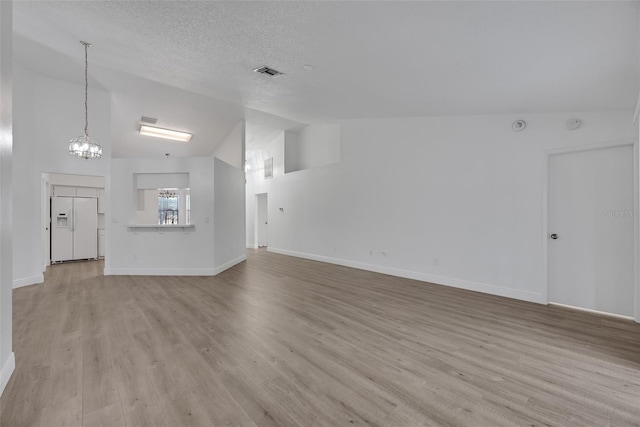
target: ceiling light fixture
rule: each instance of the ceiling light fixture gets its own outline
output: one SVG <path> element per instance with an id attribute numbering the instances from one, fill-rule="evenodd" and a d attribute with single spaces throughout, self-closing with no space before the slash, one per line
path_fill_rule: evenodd
<path id="1" fill-rule="evenodd" d="M 92 46 L 88 42 L 80 41 L 81 44 L 84 45 L 85 53 L 85 120 L 84 135 L 72 138 L 69 143 L 69 154 L 80 158 L 87 159 L 94 158 L 99 159 L 102 155 L 102 147 L 97 140 L 91 137 L 88 132 L 88 47 Z"/>
<path id="2" fill-rule="evenodd" d="M 176 189 L 166 188 L 168 189 L 159 189 L 159 193 L 158 194 L 160 198 L 166 198 L 166 199 L 170 198 L 174 198 L 178 196 Z"/>
<path id="3" fill-rule="evenodd" d="M 160 128 L 154 126 L 144 125 L 140 125 L 139 133 L 143 135 L 166 139 L 174 140 L 184 142 L 188 142 L 192 138 L 192 134 L 190 133 L 168 129 Z"/>

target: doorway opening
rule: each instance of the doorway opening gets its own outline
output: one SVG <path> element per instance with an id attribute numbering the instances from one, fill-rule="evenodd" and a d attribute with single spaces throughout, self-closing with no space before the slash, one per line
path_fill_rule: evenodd
<path id="1" fill-rule="evenodd" d="M 74 175 L 51 173 L 43 173 L 41 177 L 42 231 L 43 273 L 51 263 L 84 259 L 94 259 L 105 258 L 105 218 L 106 210 L 105 187 L 105 176 Z"/>

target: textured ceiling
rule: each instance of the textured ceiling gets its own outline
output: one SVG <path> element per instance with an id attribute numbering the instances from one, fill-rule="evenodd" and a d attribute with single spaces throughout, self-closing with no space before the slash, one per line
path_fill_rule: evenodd
<path id="1" fill-rule="evenodd" d="M 587 111 L 634 108 L 638 93 L 639 57 L 638 2 L 630 2 L 310 2 L 150 2 L 50 2 L 18 2 L 14 4 L 14 31 L 68 57 L 78 57 L 78 39 L 92 41 L 91 60 L 93 64 L 248 108 L 306 123 L 347 118 L 564 111 Z M 254 68 L 266 64 L 287 74 L 276 79 L 251 72 Z M 313 71 L 303 70 L 303 64 L 312 64 Z"/>
<path id="2" fill-rule="evenodd" d="M 160 157 L 168 153 L 173 157 L 210 156 L 240 120 L 245 120 L 247 124 L 246 139 L 248 149 L 259 148 L 269 143 L 284 130 L 301 128 L 303 124 L 280 117 L 242 107 L 241 105 L 188 91 L 94 64 L 90 55 L 89 82 L 90 87 L 108 90 L 111 94 L 112 111 L 111 116 L 111 133 L 112 155 L 116 157 Z M 14 59 L 23 66 L 42 75 L 80 85 L 84 83 L 82 46 L 78 43 L 78 51 L 74 57 L 67 57 L 20 35 L 14 35 Z M 187 131 L 194 134 L 188 145 L 139 135 L 138 127 L 142 115 L 158 119 L 157 126 Z"/>

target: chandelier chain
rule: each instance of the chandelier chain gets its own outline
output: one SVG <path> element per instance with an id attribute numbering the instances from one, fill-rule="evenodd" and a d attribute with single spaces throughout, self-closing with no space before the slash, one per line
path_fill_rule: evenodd
<path id="1" fill-rule="evenodd" d="M 88 129 L 88 48 L 90 44 L 86 42 L 82 42 L 85 48 L 85 125 L 84 130 L 85 136 L 89 136 Z"/>

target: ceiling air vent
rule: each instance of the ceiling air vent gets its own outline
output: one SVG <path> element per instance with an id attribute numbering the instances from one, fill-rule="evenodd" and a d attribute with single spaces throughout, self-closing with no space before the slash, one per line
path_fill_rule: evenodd
<path id="1" fill-rule="evenodd" d="M 141 117 L 141 122 L 151 124 L 155 124 L 157 123 L 157 119 L 156 118 L 152 118 L 144 116 Z"/>
<path id="2" fill-rule="evenodd" d="M 285 75 L 286 74 L 266 66 L 263 66 L 258 68 L 254 69 L 254 73 L 255 72 L 271 76 L 275 78 L 281 76 Z"/>

